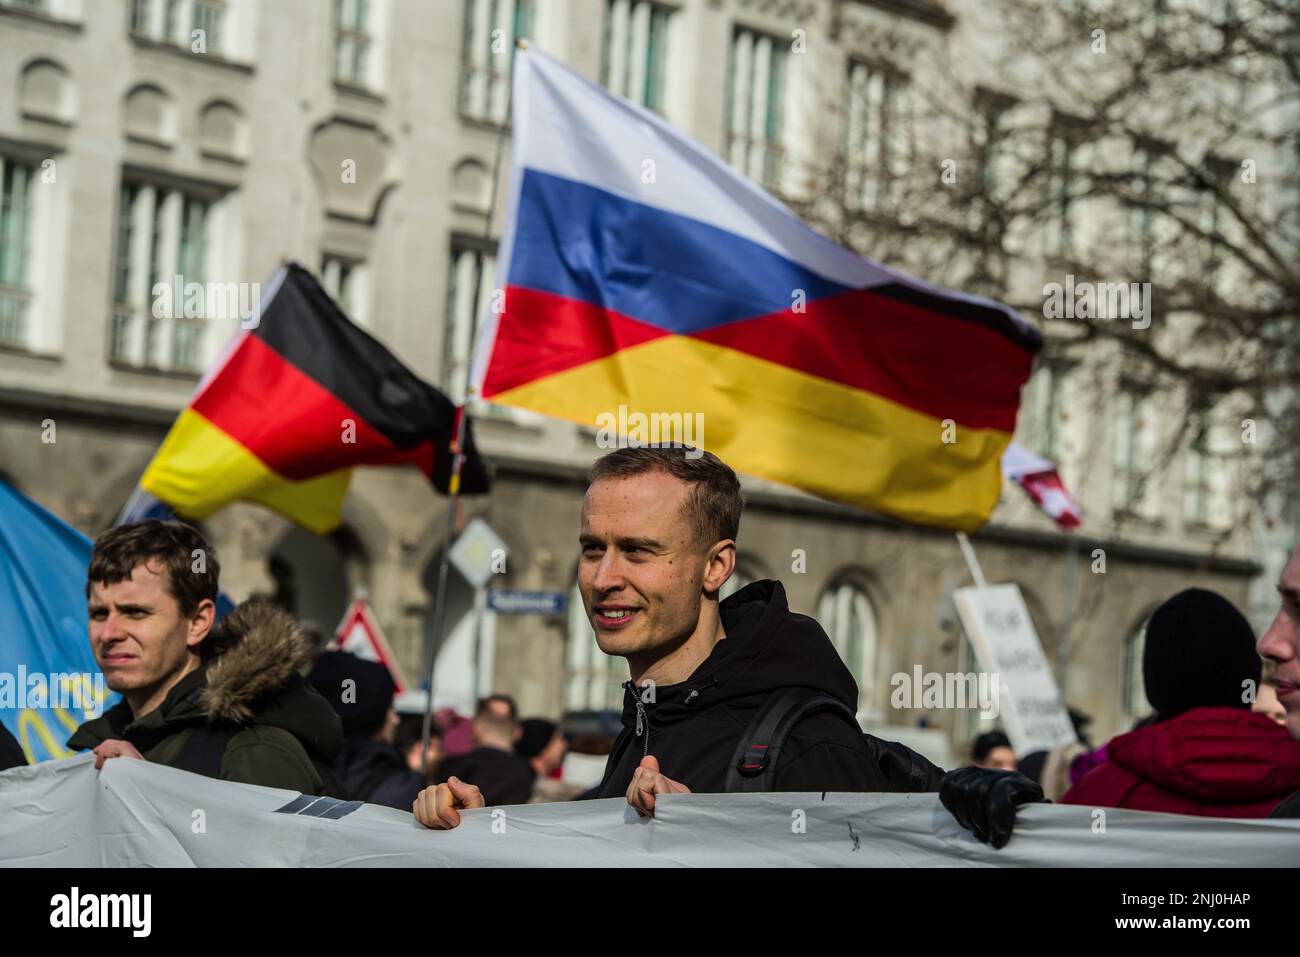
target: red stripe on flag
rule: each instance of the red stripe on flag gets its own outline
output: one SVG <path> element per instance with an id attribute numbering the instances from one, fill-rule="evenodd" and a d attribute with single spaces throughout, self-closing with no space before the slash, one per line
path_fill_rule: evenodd
<path id="1" fill-rule="evenodd" d="M 626 348 L 670 334 L 661 329 L 598 306 L 546 292 L 511 285 L 506 292 L 506 309 L 500 317 L 494 346 L 482 391 L 485 398 L 565 370 L 600 359 Z"/>
<path id="2" fill-rule="evenodd" d="M 696 332 L 693 337 L 873 393 L 939 419 L 950 418 L 967 427 L 1014 431 L 1021 383 L 1030 375 L 1033 356 L 991 328 L 955 319 L 866 289 L 806 302 L 806 312 L 798 314 L 788 310 Z"/>
<path id="3" fill-rule="evenodd" d="M 808 302 L 804 314 L 785 311 L 695 332 L 696 338 L 884 397 L 903 406 L 940 419 L 950 418 L 965 427 L 1014 431 L 1021 383 L 1029 377 L 1033 356 L 991 328 L 941 314 L 866 289 Z M 510 286 L 482 393 L 489 397 L 671 333 L 602 307 L 535 290 Z"/>
<path id="4" fill-rule="evenodd" d="M 221 370 L 193 403 L 193 409 L 241 444 L 274 471 L 287 478 L 301 480 L 351 466 L 411 463 L 432 476 L 434 451 L 429 441 L 409 450 L 399 449 L 320 383 L 289 362 L 257 336 L 246 336 Z"/>

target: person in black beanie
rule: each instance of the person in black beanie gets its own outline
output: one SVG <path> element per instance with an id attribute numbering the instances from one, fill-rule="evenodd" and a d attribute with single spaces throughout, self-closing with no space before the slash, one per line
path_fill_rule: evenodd
<path id="1" fill-rule="evenodd" d="M 393 704 L 397 686 L 386 666 L 341 651 L 326 651 L 316 660 L 309 677 L 310 683 L 329 701 L 341 720 L 344 734 L 343 744 L 331 771 L 348 799 L 408 810 L 427 782 L 423 776 L 411 770 L 404 756 L 393 744 L 399 720 Z"/>
<path id="2" fill-rule="evenodd" d="M 1255 636 L 1249 622 L 1226 598 L 1205 589 L 1190 588 L 1169 599 L 1153 613 L 1147 625 L 1143 663 L 1143 679 L 1146 696 L 1158 721 L 1166 721 L 1198 707 L 1223 707 L 1249 710 L 1254 698 L 1243 691 L 1258 689 L 1263 664 L 1255 649 Z"/>
<path id="3" fill-rule="evenodd" d="M 1261 678 L 1262 662 L 1256 651 L 1254 632 L 1245 617 L 1222 595 L 1194 587 L 1171 597 L 1152 614 L 1146 629 L 1143 670 L 1146 695 L 1154 713 L 1154 720 L 1106 743 L 1106 761 L 1084 775 L 1062 798 L 1062 803 L 1221 817 L 1258 818 L 1267 816 L 1283 798 L 1300 788 L 1300 745 L 1267 716 L 1250 710 Z"/>

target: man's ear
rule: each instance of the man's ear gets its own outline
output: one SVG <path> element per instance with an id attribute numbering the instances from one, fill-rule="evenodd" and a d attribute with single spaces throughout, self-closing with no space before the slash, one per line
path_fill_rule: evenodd
<path id="1" fill-rule="evenodd" d="M 215 603 L 209 599 L 204 599 L 198 605 L 188 622 L 187 644 L 192 651 L 197 651 L 200 644 L 209 636 L 215 621 Z"/>
<path id="2" fill-rule="evenodd" d="M 703 586 L 705 591 L 711 593 L 716 593 L 734 573 L 736 562 L 736 544 L 734 540 L 728 539 L 717 543 L 709 549 Z"/>

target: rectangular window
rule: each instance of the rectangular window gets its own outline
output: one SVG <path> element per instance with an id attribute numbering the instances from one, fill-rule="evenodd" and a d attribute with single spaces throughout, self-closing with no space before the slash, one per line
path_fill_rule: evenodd
<path id="1" fill-rule="evenodd" d="M 221 32 L 225 6 L 217 0 L 193 0 L 191 31 L 202 31 L 207 53 L 218 53 L 221 48 Z"/>
<path id="2" fill-rule="evenodd" d="M 22 345 L 26 340 L 26 314 L 31 295 L 28 281 L 32 218 L 32 184 L 35 174 L 34 167 L 0 157 L 0 345 Z"/>
<path id="3" fill-rule="evenodd" d="M 786 40 L 738 27 L 733 34 L 727 86 L 725 149 L 728 161 L 740 172 L 770 189 L 777 190 L 781 179 L 783 158 L 783 132 L 786 95 L 787 55 Z"/>
<path id="4" fill-rule="evenodd" d="M 133 34 L 148 35 L 150 28 L 150 19 L 151 7 L 153 0 L 132 0 L 130 28 Z"/>
<path id="5" fill-rule="evenodd" d="M 498 124 L 505 124 L 516 39 L 531 36 L 535 25 L 535 0 L 465 0 L 462 36 L 461 72 L 459 90 L 459 109 L 468 118 Z"/>
<path id="6" fill-rule="evenodd" d="M 1061 370 L 1053 366 L 1044 364 L 1033 375 L 1029 392 L 1031 433 L 1029 439 L 1032 450 L 1058 463 L 1061 450 L 1060 432 L 1061 400 L 1063 377 Z"/>
<path id="7" fill-rule="evenodd" d="M 1136 390 L 1128 389 L 1121 392 L 1116 398 L 1113 438 L 1114 445 L 1113 500 L 1116 511 L 1146 513 L 1152 496 L 1148 487 L 1151 480 L 1150 472 L 1153 464 L 1154 434 L 1153 427 L 1142 414 L 1142 405 L 1150 399 Z"/>
<path id="8" fill-rule="evenodd" d="M 650 0 L 607 0 L 602 61 L 602 82 L 612 93 L 629 99 L 657 112 L 663 112 L 669 22 L 675 12 L 672 8 Z"/>
<path id="9" fill-rule="evenodd" d="M 123 183 L 120 188 L 115 258 L 114 300 L 110 338 L 110 358 L 113 362 L 140 367 L 193 372 L 201 371 L 207 317 L 207 284 L 211 251 L 212 201 L 206 197 L 135 181 Z"/>
<path id="10" fill-rule="evenodd" d="M 327 254 L 322 258 L 320 277 L 321 284 L 348 317 L 363 327 L 367 325 L 363 299 L 364 274 L 365 270 L 364 264 L 355 260 L 339 256 Z"/>
<path id="11" fill-rule="evenodd" d="M 1130 198 L 1127 219 L 1128 256 L 1130 265 L 1138 269 L 1145 270 L 1149 267 L 1153 240 L 1153 213 L 1149 204 L 1152 196 L 1154 159 L 1150 150 L 1140 148 L 1135 151 L 1129 188 Z"/>
<path id="12" fill-rule="evenodd" d="M 1069 257 L 1073 246 L 1074 210 L 1071 196 L 1072 182 L 1074 174 L 1074 153 L 1077 146 L 1076 139 L 1071 130 L 1057 127 L 1050 136 L 1048 151 L 1046 248 L 1049 255 L 1057 257 Z"/>
<path id="13" fill-rule="evenodd" d="M 223 48 L 223 30 L 229 6 L 227 0 L 132 0 L 130 7 L 130 31 L 134 35 L 191 49 L 194 41 L 194 31 L 203 31 L 203 50 L 194 52 L 217 53 Z"/>
<path id="14" fill-rule="evenodd" d="M 1210 503 L 1212 494 L 1211 471 L 1211 455 L 1209 447 L 1207 430 L 1201 429 L 1194 438 L 1187 452 L 1184 482 L 1184 519 L 1202 525 L 1208 524 L 1210 520 Z"/>
<path id="15" fill-rule="evenodd" d="M 845 100 L 845 148 L 846 206 L 852 210 L 879 208 L 888 198 L 895 195 L 896 178 L 905 171 L 910 152 L 910 127 L 908 113 L 906 80 L 898 74 L 878 69 L 858 61 L 850 61 L 848 73 L 848 94 Z"/>
<path id="16" fill-rule="evenodd" d="M 444 341 L 444 365 L 442 383 L 454 400 L 464 397 L 474 347 L 486 310 L 490 308 L 495 271 L 495 253 L 458 240 L 453 240 L 450 259 L 446 313 L 447 319 Z"/>
<path id="17" fill-rule="evenodd" d="M 334 0 L 335 34 L 334 77 L 338 80 L 358 86 L 371 86 L 369 71 L 372 39 L 369 19 L 370 15 L 370 0 Z"/>

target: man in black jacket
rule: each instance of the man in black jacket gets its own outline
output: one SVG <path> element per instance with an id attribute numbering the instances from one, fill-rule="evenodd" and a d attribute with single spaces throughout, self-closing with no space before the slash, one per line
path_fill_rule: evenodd
<path id="1" fill-rule="evenodd" d="M 816 620 L 790 612 L 781 583 L 769 580 L 752 583 L 723 602 L 718 593 L 734 571 L 742 498 L 737 475 L 713 454 L 680 447 L 624 448 L 604 456 L 594 465 L 583 507 L 578 587 L 602 652 L 627 659 L 631 678 L 624 686 L 623 725 L 595 797 L 624 796 L 641 815 L 652 815 L 660 793 L 722 792 L 740 742 L 757 711 L 776 693 L 799 686 L 822 692 L 839 703 L 839 712 L 817 711 L 797 721 L 775 761 L 772 789 L 782 791 L 871 791 L 937 788 L 940 772 L 928 764 L 920 777 L 890 775 L 850 716 L 856 710 L 858 690 L 853 677 Z M 447 784 L 423 792 L 414 807 L 417 818 L 429 828 L 456 827 L 460 808 L 484 806 L 476 787 L 451 777 Z"/>

